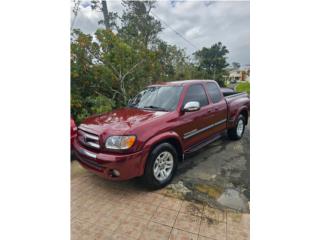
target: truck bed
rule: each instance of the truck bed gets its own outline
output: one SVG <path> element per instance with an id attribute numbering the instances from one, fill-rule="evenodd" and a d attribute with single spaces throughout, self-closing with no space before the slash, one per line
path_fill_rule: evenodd
<path id="1" fill-rule="evenodd" d="M 227 127 L 230 128 L 230 127 L 234 127 L 234 125 L 236 122 L 236 117 L 238 116 L 239 112 L 240 109 L 245 106 L 248 108 L 246 109 L 250 109 L 250 103 L 249 96 L 247 93 L 243 92 L 242 93 L 236 92 L 228 92 L 222 94 L 225 96 L 225 100 L 227 104 L 228 112 L 228 118 L 227 116 L 228 122 Z"/>
<path id="2" fill-rule="evenodd" d="M 241 96 L 246 97 L 248 97 L 248 94 L 244 92 L 232 92 L 234 93 L 229 93 L 223 94 L 226 99 L 230 99 L 237 98 Z"/>

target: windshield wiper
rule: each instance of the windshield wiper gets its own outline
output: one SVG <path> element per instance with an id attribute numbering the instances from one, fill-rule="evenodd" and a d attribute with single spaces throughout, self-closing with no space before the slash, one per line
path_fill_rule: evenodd
<path id="1" fill-rule="evenodd" d="M 152 105 L 148 105 L 150 106 L 144 106 L 143 109 L 153 109 L 161 111 L 169 111 L 167 109 Z"/>

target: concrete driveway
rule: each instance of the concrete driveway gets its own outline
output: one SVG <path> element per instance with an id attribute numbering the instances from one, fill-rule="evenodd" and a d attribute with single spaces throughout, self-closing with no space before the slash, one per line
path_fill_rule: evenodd
<path id="1" fill-rule="evenodd" d="M 239 141 L 230 141 L 225 137 L 213 143 L 187 159 L 184 163 L 179 166 L 178 173 L 170 185 L 163 189 L 151 192 L 145 189 L 139 180 L 120 182 L 111 182 L 100 178 L 86 171 L 74 160 L 71 166 L 71 233 L 72 239 L 146 239 L 150 240 L 173 239 L 193 239 L 204 240 L 249 239 L 249 206 L 248 202 L 250 198 L 249 175 L 250 162 L 249 153 L 249 128 L 247 127 L 244 137 Z"/>

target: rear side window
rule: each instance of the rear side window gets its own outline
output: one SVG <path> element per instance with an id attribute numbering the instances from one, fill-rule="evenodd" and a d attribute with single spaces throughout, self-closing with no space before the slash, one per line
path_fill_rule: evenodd
<path id="1" fill-rule="evenodd" d="M 199 102 L 201 107 L 207 105 L 208 105 L 208 99 L 204 89 L 202 85 L 198 84 L 194 85 L 191 85 L 189 88 L 184 100 L 184 105 L 188 102 L 193 101 L 197 101 Z"/>
<path id="2" fill-rule="evenodd" d="M 220 91 L 218 87 L 215 83 L 208 83 L 207 86 L 209 95 L 212 100 L 213 103 L 219 102 L 221 99 L 221 95 Z"/>

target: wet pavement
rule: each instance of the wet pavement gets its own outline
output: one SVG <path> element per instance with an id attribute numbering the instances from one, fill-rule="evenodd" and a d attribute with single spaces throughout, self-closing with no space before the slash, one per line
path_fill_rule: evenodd
<path id="1" fill-rule="evenodd" d="M 189 157 L 179 166 L 178 173 L 171 185 L 167 187 L 168 191 L 181 196 L 186 199 L 198 201 L 221 209 L 228 208 L 244 212 L 249 212 L 250 190 L 250 128 L 248 124 L 241 140 L 235 141 L 230 141 L 226 135 L 220 139 L 200 150 Z"/>

